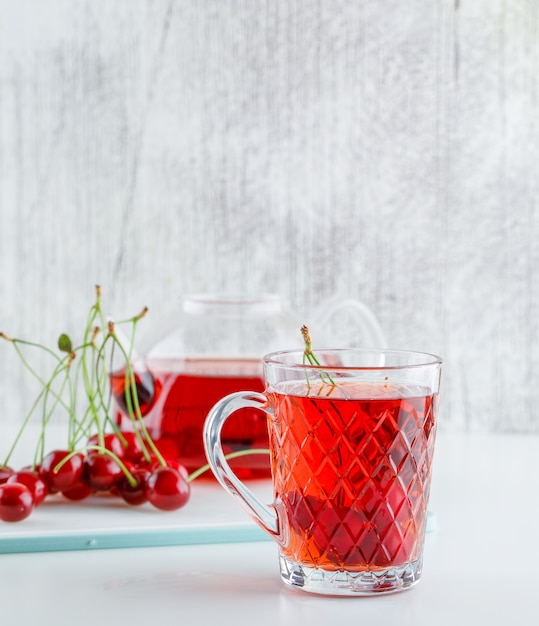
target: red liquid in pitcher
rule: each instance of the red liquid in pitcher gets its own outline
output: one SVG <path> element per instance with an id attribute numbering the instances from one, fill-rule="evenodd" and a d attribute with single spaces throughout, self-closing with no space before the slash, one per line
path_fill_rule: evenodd
<path id="1" fill-rule="evenodd" d="M 160 392 L 161 385 L 160 381 L 155 379 L 151 372 L 146 371 L 142 373 L 134 372 L 133 374 L 137 398 L 140 412 L 142 416 L 146 416 L 153 406 Z M 124 414 L 128 414 L 128 404 L 130 404 L 134 413 L 134 395 L 130 391 L 126 393 L 125 369 L 121 371 L 113 373 L 110 378 L 112 393 L 118 406 Z M 129 383 L 126 387 L 130 388 Z"/>
<path id="2" fill-rule="evenodd" d="M 203 446 L 202 429 L 207 415 L 214 404 L 228 394 L 238 391 L 263 391 L 264 385 L 260 372 L 261 364 L 257 361 L 231 361 L 208 359 L 166 363 L 165 361 L 149 365 L 154 377 L 161 387 L 163 398 L 155 403 L 145 418 L 146 428 L 159 447 L 175 448 L 175 453 L 190 472 L 195 470 L 207 463 Z M 267 419 L 263 412 L 252 409 L 241 409 L 229 418 L 223 428 L 222 435 L 223 448 L 226 453 L 247 449 L 269 449 Z M 253 454 L 228 461 L 240 479 L 263 478 L 271 476 L 269 455 Z M 121 426 L 129 420 L 124 414 L 118 419 Z M 209 471 L 200 477 L 213 478 L 213 474 Z M 181 371 L 172 371 L 181 367 Z"/>
<path id="3" fill-rule="evenodd" d="M 330 395 L 325 397 L 331 386 L 325 385 L 318 396 L 313 388 L 308 392 L 305 385 L 281 388 L 271 396 L 277 419 L 270 428 L 270 437 L 275 438 L 277 452 L 272 452 L 276 499 L 290 529 L 290 539 L 282 553 L 296 562 L 329 570 L 374 570 L 400 566 L 418 557 L 424 537 L 430 481 L 430 469 L 435 437 L 435 411 L 438 397 L 398 386 L 361 384 L 340 382 Z"/>

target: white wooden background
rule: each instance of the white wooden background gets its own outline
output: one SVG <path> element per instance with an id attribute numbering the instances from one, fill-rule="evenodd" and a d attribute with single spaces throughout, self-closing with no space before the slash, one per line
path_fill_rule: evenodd
<path id="1" fill-rule="evenodd" d="M 182 294 L 198 291 L 279 291 L 301 313 L 330 295 L 345 294 L 360 298 L 376 312 L 392 346 L 433 351 L 445 357 L 442 409 L 444 429 L 539 431 L 539 281 L 539 1 L 527 0 L 0 0 L 0 330 L 9 334 L 53 343 L 60 331 L 76 332 L 93 297 L 94 283 L 102 284 L 108 309 L 118 315 L 136 313 L 144 304 L 157 311 L 173 307 Z M 0 343 L 0 420 L 22 419 L 35 390 L 7 344 Z"/>

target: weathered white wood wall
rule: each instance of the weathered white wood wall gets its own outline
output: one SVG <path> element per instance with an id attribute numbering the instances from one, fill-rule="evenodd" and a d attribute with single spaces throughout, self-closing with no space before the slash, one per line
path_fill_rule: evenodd
<path id="1" fill-rule="evenodd" d="M 392 345 L 432 351 L 444 356 L 443 419 L 445 427 L 539 432 L 539 281 L 539 3 L 535 0 L 79 0 L 0 0 L 0 331 L 51 343 L 62 330 L 75 332 L 93 298 L 94 283 L 102 284 L 109 310 L 119 315 L 134 313 L 146 304 L 154 311 L 172 307 L 182 294 L 197 291 L 272 291 L 281 293 L 297 311 L 306 311 L 328 296 L 344 293 L 361 299 L 377 313 Z M 0 344 L 0 420 L 21 419 L 35 391 L 7 343 Z"/>

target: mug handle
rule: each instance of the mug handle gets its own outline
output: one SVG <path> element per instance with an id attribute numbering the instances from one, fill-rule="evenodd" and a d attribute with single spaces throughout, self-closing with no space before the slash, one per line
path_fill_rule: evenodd
<path id="1" fill-rule="evenodd" d="M 271 416 L 272 412 L 268 405 L 267 397 L 263 393 L 253 392 L 237 392 L 226 396 L 218 402 L 210 411 L 204 423 L 203 434 L 204 445 L 208 462 L 215 476 L 224 489 L 237 500 L 251 518 L 278 542 L 281 534 L 278 515 L 274 506 L 262 504 L 254 495 L 237 477 L 231 469 L 225 457 L 221 441 L 221 432 L 224 424 L 228 417 L 238 410 L 244 408 L 253 408 L 261 410 Z"/>

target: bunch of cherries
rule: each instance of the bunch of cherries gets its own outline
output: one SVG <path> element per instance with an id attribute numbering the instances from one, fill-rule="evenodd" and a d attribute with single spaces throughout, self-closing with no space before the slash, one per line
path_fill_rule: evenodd
<path id="1" fill-rule="evenodd" d="M 4 463 L 0 463 L 0 521 L 15 522 L 25 519 L 50 494 L 60 494 L 70 500 L 81 500 L 94 493 L 108 493 L 117 495 L 133 506 L 148 502 L 161 510 L 175 510 L 185 505 L 190 495 L 190 481 L 205 470 L 200 469 L 190 475 L 177 458 L 165 458 L 146 430 L 139 402 L 137 385 L 131 365 L 136 324 L 147 314 L 146 306 L 139 315 L 119 323 L 131 325 L 131 340 L 127 348 L 120 339 L 114 323 L 105 319 L 101 302 L 101 289 L 96 285 L 96 300 L 90 309 L 81 344 L 74 347 L 69 337 L 62 333 L 58 341 L 59 354 L 39 344 L 9 337 L 1 332 L 0 337 L 13 345 L 32 374 L 43 384 L 43 388 L 22 426 L 22 432 L 37 405 L 42 407 L 42 430 L 34 464 L 15 471 L 8 465 L 13 446 Z M 125 379 L 125 403 L 131 419 L 132 430 L 126 432 L 118 430 L 111 415 L 110 371 L 114 353 L 119 354 L 124 363 Z M 44 430 L 59 407 L 68 410 L 68 443 L 65 450 L 55 450 L 46 454 L 42 447 Z M 27 347 L 44 349 L 54 360 L 53 374 L 45 381 L 29 366 L 21 351 Z M 82 387 L 87 408 L 77 411 L 77 390 Z"/>
<path id="2" fill-rule="evenodd" d="M 133 431 L 104 434 L 101 446 L 96 435 L 90 438 L 86 447 L 79 451 L 55 450 L 47 454 L 40 465 L 35 467 L 28 466 L 16 471 L 7 466 L 0 466 L 0 521 L 16 522 L 27 518 L 35 508 L 39 506 L 49 494 L 60 494 L 68 500 L 80 501 L 95 493 L 117 495 L 130 505 L 138 505 L 148 502 L 160 510 L 171 511 L 183 507 L 190 498 L 190 477 L 184 466 L 176 459 L 159 459 L 154 455 L 144 454 L 140 439 Z"/>

